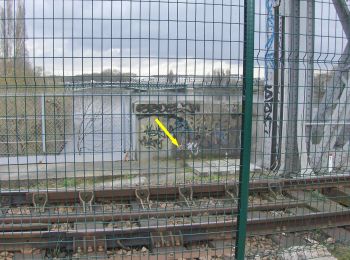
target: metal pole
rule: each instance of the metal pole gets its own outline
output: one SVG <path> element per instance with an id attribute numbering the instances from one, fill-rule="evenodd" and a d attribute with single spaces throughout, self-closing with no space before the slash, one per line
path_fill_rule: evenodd
<path id="1" fill-rule="evenodd" d="M 42 132 L 42 149 L 43 153 L 46 153 L 46 133 L 45 116 L 45 97 L 43 93 L 41 96 L 41 110 Z"/>
<path id="2" fill-rule="evenodd" d="M 279 32 L 280 26 L 279 21 L 280 23 L 279 10 L 279 6 L 275 6 L 274 9 L 274 51 L 274 55 L 273 86 L 273 90 L 272 105 L 273 103 L 272 112 L 272 133 L 271 148 L 270 169 L 274 171 L 277 169 L 278 164 L 278 150 L 279 150 L 277 146 L 280 146 L 280 143 L 278 141 L 278 128 L 282 126 L 278 124 L 278 116 L 279 94 L 279 71 L 280 69 L 279 64 L 280 44 L 279 39 L 280 37 Z"/>
<path id="3" fill-rule="evenodd" d="M 300 36 L 300 0 L 292 0 L 288 2 L 290 7 L 289 28 L 289 45 L 290 53 L 288 58 L 289 68 L 289 79 L 288 88 L 289 96 L 287 101 L 288 105 L 287 117 L 288 119 L 286 126 L 286 136 L 285 169 L 285 175 L 288 177 L 292 175 L 297 175 L 300 171 L 300 164 L 298 142 L 298 112 L 299 78 L 299 74 Z"/>
<path id="4" fill-rule="evenodd" d="M 265 45 L 264 74 L 264 83 L 265 81 L 264 90 L 264 134 L 263 138 L 264 142 L 263 147 L 263 164 L 264 168 L 270 169 L 272 165 L 272 156 L 269 151 L 272 151 L 272 145 L 277 145 L 272 143 L 272 141 L 277 134 L 271 133 L 273 122 L 274 113 L 273 108 L 275 106 L 274 102 L 274 85 L 275 59 L 274 55 L 276 50 L 275 41 L 275 17 L 274 8 L 275 0 L 265 0 L 266 16 L 266 41 Z"/>
<path id="5" fill-rule="evenodd" d="M 236 237 L 235 258 L 241 260 L 243 260 L 245 256 L 245 243 L 246 237 L 247 215 L 248 198 L 249 194 L 250 164 L 251 142 L 252 118 L 253 83 L 254 61 L 254 18 L 255 0 L 245 0 L 244 5 L 244 48 L 243 71 L 243 84 L 242 107 L 242 111 L 243 115 L 242 119 L 241 148 L 239 182 L 239 195 L 237 225 Z"/>
<path id="6" fill-rule="evenodd" d="M 297 141 L 301 143 L 300 148 L 306 147 L 306 153 L 305 149 L 301 149 L 301 169 L 304 171 L 311 172 L 311 168 L 309 167 L 311 134 L 313 99 L 314 75 L 314 49 L 315 27 L 315 5 L 314 0 L 307 0 L 306 17 L 307 17 L 306 22 L 305 28 L 306 32 L 306 53 L 307 65 L 305 75 L 306 73 L 305 99 L 305 107 L 304 118 L 302 118 L 302 130 L 305 131 L 305 138 L 301 137 Z"/>

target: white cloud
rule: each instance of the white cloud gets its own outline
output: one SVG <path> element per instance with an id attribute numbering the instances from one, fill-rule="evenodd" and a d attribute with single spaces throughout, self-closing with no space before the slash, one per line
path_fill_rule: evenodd
<path id="1" fill-rule="evenodd" d="M 39 66 L 45 66 L 44 70 L 51 73 L 69 75 L 111 68 L 142 75 L 165 74 L 171 69 L 179 74 L 196 75 L 210 74 L 213 69 L 224 69 L 231 68 L 232 73 L 242 73 L 243 45 L 243 6 L 234 4 L 230 1 L 223 1 L 224 6 L 212 4 L 216 1 L 206 1 L 206 6 L 200 1 L 186 1 L 180 4 L 175 1 L 166 2 L 132 1 L 91 1 L 77 0 L 73 1 L 55 0 L 26 0 L 26 18 L 35 18 L 26 20 L 28 38 L 27 45 L 32 62 Z M 316 5 L 317 12 L 315 57 L 319 63 L 329 60 L 335 61 L 340 57 L 345 40 L 340 23 L 336 21 L 337 17 L 334 8 L 329 4 L 331 0 L 327 0 Z M 256 34 L 255 48 L 259 51 L 259 57 L 264 57 L 265 34 L 265 15 L 261 15 L 256 18 L 257 30 L 261 32 Z M 256 11 L 265 14 L 265 0 L 260 0 L 256 2 Z M 259 62 L 260 69 L 256 67 L 255 76 L 263 75 L 263 60 Z M 323 25 L 324 20 L 335 29 L 330 30 L 328 26 Z M 329 12 L 331 20 L 321 16 Z M 337 54 L 332 56 L 329 52 Z M 329 42 L 331 36 L 333 40 Z"/>

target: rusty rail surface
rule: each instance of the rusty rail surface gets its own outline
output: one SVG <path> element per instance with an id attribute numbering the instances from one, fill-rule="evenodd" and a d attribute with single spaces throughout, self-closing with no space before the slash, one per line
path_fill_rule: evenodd
<path id="1" fill-rule="evenodd" d="M 272 190 L 280 191 L 306 189 L 318 189 L 345 186 L 350 186 L 350 174 L 345 175 L 325 176 L 289 179 L 279 178 L 268 180 L 269 179 L 251 181 L 249 185 L 250 192 L 268 192 Z M 47 194 L 48 201 L 51 203 L 73 203 L 79 201 L 79 193 L 86 190 L 74 189 L 76 190 L 55 190 L 1 191 L 0 194 L 0 207 L 4 206 L 17 205 L 32 204 L 33 195 L 38 193 Z M 177 186 L 166 186 L 162 187 L 154 186 L 149 187 L 148 191 L 151 199 L 173 199 L 179 196 L 179 187 L 187 187 L 193 189 L 193 197 L 214 196 L 222 196 L 227 189 L 237 190 L 238 182 L 228 182 L 226 183 L 181 185 Z M 134 200 L 136 196 L 136 190 L 141 189 L 138 187 L 130 187 L 128 188 L 114 189 L 92 190 L 96 201 L 103 200 L 122 201 Z"/>
<path id="2" fill-rule="evenodd" d="M 13 246 L 14 240 L 19 244 L 24 241 L 32 241 L 31 246 L 38 248 L 49 248 L 57 246 L 57 241 L 61 241 L 60 246 L 71 250 L 78 243 L 83 241 L 84 245 L 89 244 L 96 246 L 97 242 L 104 243 L 104 248 L 112 248 L 116 246 L 116 240 L 127 246 L 139 246 L 148 245 L 151 240 L 152 233 L 163 232 L 171 232 L 181 234 L 182 238 L 184 244 L 199 241 L 204 241 L 230 239 L 234 238 L 236 227 L 236 218 L 224 221 L 200 222 L 187 223 L 172 225 L 168 224 L 162 225 L 153 225 L 137 227 L 123 228 L 87 228 L 74 229 L 63 231 L 28 231 L 14 232 L 12 231 L 0 233 L 0 249 L 5 250 L 9 244 Z M 249 218 L 247 221 L 247 229 L 248 235 L 263 235 L 283 232 L 285 229 L 289 232 L 294 232 L 312 230 L 316 228 L 325 228 L 340 227 L 350 225 L 350 210 L 336 212 L 320 212 L 303 215 L 260 218 Z"/>

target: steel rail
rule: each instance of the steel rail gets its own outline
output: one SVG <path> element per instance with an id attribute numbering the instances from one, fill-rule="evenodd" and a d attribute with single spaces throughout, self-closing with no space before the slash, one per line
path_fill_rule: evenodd
<path id="1" fill-rule="evenodd" d="M 200 241 L 231 239 L 235 237 L 235 231 L 237 227 L 237 222 L 235 217 L 230 220 L 206 222 L 198 222 L 178 224 L 153 225 L 127 228 L 96 228 L 74 229 L 63 231 L 40 231 L 0 232 L 0 250 L 8 248 L 16 243 L 19 244 L 25 241 L 32 241 L 31 245 L 40 248 L 47 248 L 56 247 L 59 238 L 61 247 L 72 249 L 77 240 L 86 243 L 96 243 L 96 241 L 103 241 L 108 248 L 116 247 L 116 239 L 126 246 L 139 246 L 148 245 L 153 232 L 181 232 L 184 244 Z M 247 218 L 247 235 L 263 235 L 284 232 L 296 232 L 301 231 L 305 232 L 317 229 L 347 226 L 350 225 L 350 210 L 335 212 L 320 212 L 303 215 L 260 218 Z M 84 240 L 84 238 L 89 238 L 89 240 Z"/>
<path id="2" fill-rule="evenodd" d="M 0 232 L 6 231 L 3 229 L 17 229 L 21 230 L 21 226 L 12 226 L 16 224 L 40 224 L 38 228 L 42 229 L 42 224 L 72 223 L 77 222 L 91 222 L 95 221 L 102 222 L 139 220 L 146 218 L 158 218 L 156 219 L 174 217 L 188 217 L 202 214 L 217 215 L 221 215 L 236 214 L 238 211 L 237 207 L 232 202 L 232 206 L 208 208 L 198 208 L 168 209 L 159 209 L 143 210 L 104 212 L 95 212 L 85 213 L 83 212 L 75 214 L 72 213 L 68 214 L 41 214 L 37 216 L 33 215 L 28 216 L 24 215 L 14 215 L 10 214 L 4 215 L 6 217 L 0 217 Z M 250 205 L 248 208 L 249 211 L 258 211 L 281 210 L 289 208 L 293 208 L 306 206 L 306 201 L 295 201 L 285 200 L 287 201 L 276 203 L 270 203 L 255 205 Z M 24 225 L 22 229 L 28 229 L 26 225 Z M 36 228 L 33 225 L 33 230 Z"/>
<path id="3" fill-rule="evenodd" d="M 304 189 L 319 189 L 343 186 L 350 186 L 350 174 L 330 175 L 316 177 L 300 178 L 292 178 L 290 179 L 282 178 L 258 180 L 251 181 L 249 184 L 249 192 L 268 192 L 272 190 L 278 190 L 283 191 Z M 79 193 L 87 190 L 74 189 L 76 190 L 52 190 L 0 191 L 0 207 L 6 206 L 17 205 L 32 204 L 32 199 L 33 195 L 38 193 L 47 194 L 49 203 L 70 203 L 79 202 Z M 171 199 L 178 198 L 179 194 L 179 187 L 183 187 L 192 188 L 194 197 L 221 196 L 225 194 L 227 187 L 237 188 L 238 182 L 229 182 L 220 184 L 198 184 L 171 186 L 157 186 L 143 187 L 148 189 L 150 195 L 150 199 Z M 118 201 L 127 201 L 134 200 L 136 196 L 135 193 L 141 187 L 130 187 L 126 188 L 116 189 L 91 190 L 94 195 L 95 201 L 107 200 Z"/>

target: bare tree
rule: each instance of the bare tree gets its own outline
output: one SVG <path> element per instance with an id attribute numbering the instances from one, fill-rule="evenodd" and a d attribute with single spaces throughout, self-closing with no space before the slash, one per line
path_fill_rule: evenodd
<path id="1" fill-rule="evenodd" d="M 88 135 L 94 134 L 94 129 L 96 132 L 95 125 L 95 121 L 101 117 L 102 116 L 102 112 L 99 108 L 99 110 L 95 112 L 93 110 L 92 104 L 93 106 L 93 102 L 91 99 L 91 101 L 83 110 L 82 120 L 80 123 L 78 133 L 77 148 L 79 155 L 83 152 L 83 151 L 89 149 L 84 145 L 86 145 L 86 141 L 85 140 Z"/>
<path id="2" fill-rule="evenodd" d="M 219 69 L 214 69 L 213 72 L 212 79 L 212 83 L 217 86 L 224 86 L 229 84 L 230 83 L 230 79 L 231 73 L 229 69 L 226 70 L 226 71 Z"/>
<path id="3" fill-rule="evenodd" d="M 0 16 L 1 22 L 0 27 L 1 43 L 0 50 L 3 57 L 3 58 L 7 59 L 10 55 L 12 51 L 13 44 L 10 42 L 14 40 L 13 39 L 14 26 L 13 17 L 13 0 L 7 0 L 4 2 L 4 6 L 0 9 Z"/>
<path id="4" fill-rule="evenodd" d="M 38 66 L 37 65 L 34 69 L 34 75 L 37 77 L 43 77 L 45 75 L 42 67 Z"/>
<path id="5" fill-rule="evenodd" d="M 14 12 L 14 4 L 13 0 L 5 0 L 3 5 L 0 9 L 0 57 L 2 57 L 4 62 L 0 66 L 0 72 L 3 76 L 6 68 L 6 73 L 7 75 L 11 74 L 22 75 L 26 72 L 33 72 L 30 63 L 26 59 L 27 54 L 26 43 L 25 10 L 25 5 L 23 0 L 16 0 L 16 12 Z"/>
<path id="6" fill-rule="evenodd" d="M 1 7 L 0 12 L 0 55 L 3 59 L 3 61 L 0 65 L 0 71 L 1 75 L 5 75 L 5 69 L 7 66 L 9 56 L 11 52 L 12 43 L 11 45 L 10 42 L 11 37 L 12 39 L 13 31 L 13 26 L 12 9 L 13 2 L 11 1 L 5 1 L 3 7 Z"/>
<path id="7" fill-rule="evenodd" d="M 27 61 L 26 63 L 27 52 L 25 40 L 26 40 L 26 36 L 25 17 L 25 9 L 24 2 L 20 1 L 19 1 L 17 5 L 16 18 L 15 29 L 14 36 L 15 34 L 14 51 L 14 66 L 22 75 L 25 71 L 27 66 L 30 66 L 26 69 L 31 69 L 30 65 Z"/>

